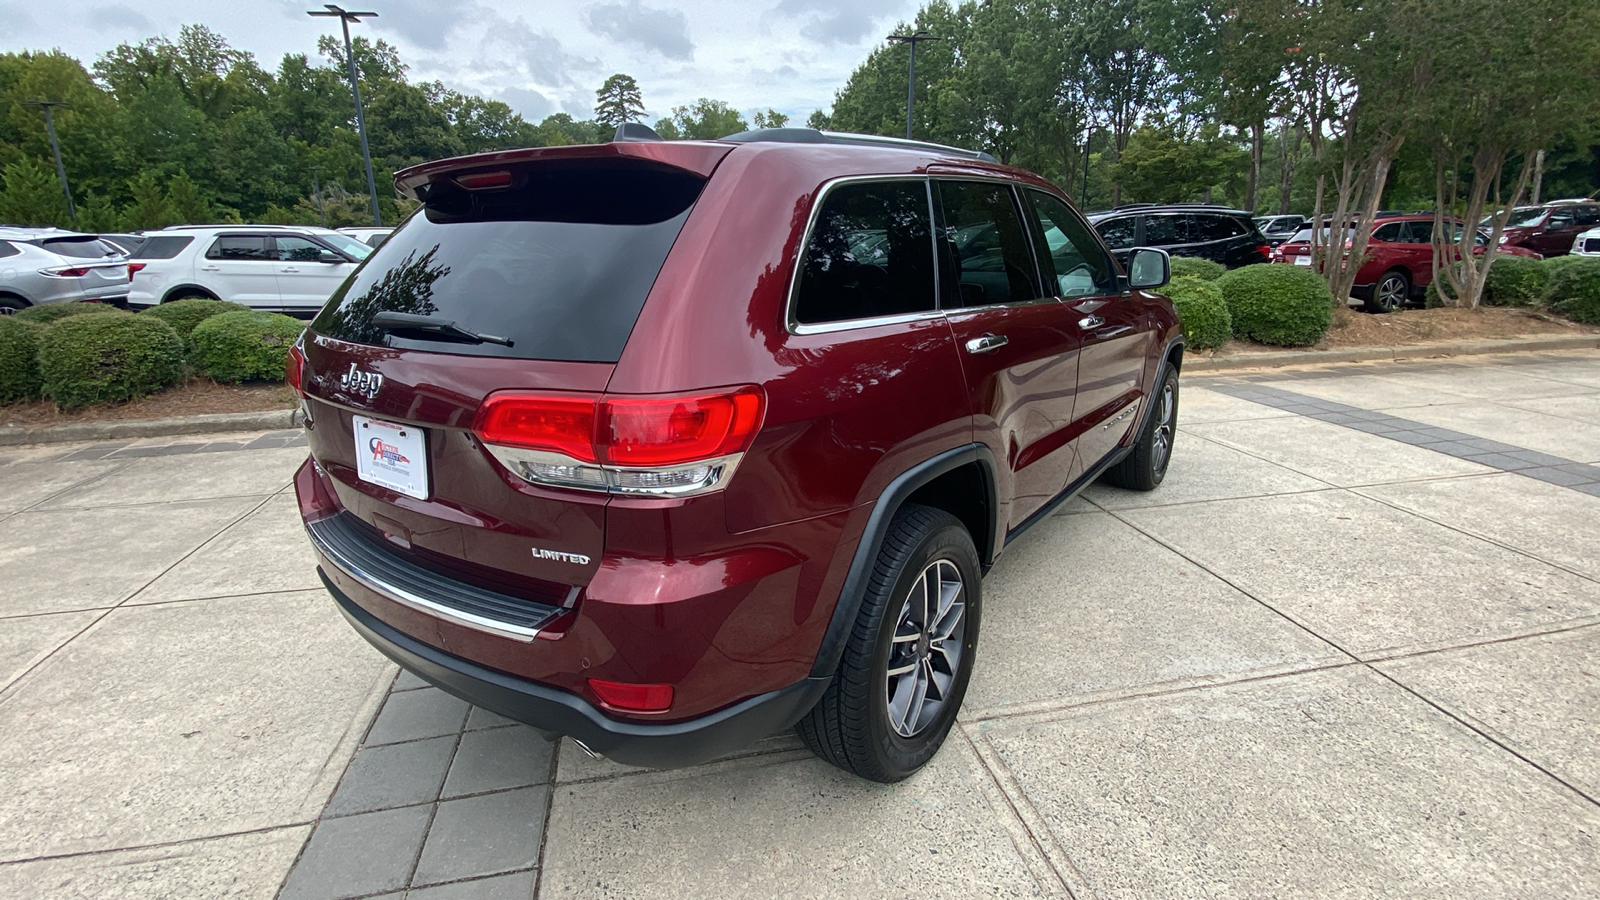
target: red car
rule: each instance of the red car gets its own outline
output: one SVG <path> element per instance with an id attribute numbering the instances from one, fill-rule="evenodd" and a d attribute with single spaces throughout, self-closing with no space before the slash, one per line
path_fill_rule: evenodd
<path id="1" fill-rule="evenodd" d="M 1578 235 L 1600 225 L 1600 203 L 1587 200 L 1559 200 L 1540 206 L 1517 208 L 1508 220 L 1500 239 L 1502 252 L 1514 247 L 1535 251 L 1545 256 L 1557 256 L 1569 253 Z"/>
<path id="2" fill-rule="evenodd" d="M 352 626 L 393 660 L 450 693 L 625 763 L 676 767 L 705 761 L 793 725 L 819 756 L 871 780 L 893 781 L 914 772 L 938 750 L 960 707 L 980 630 L 983 576 L 1010 541 L 1096 478 L 1147 491 L 1164 479 L 1175 431 L 1183 337 L 1171 302 L 1153 292 L 1169 275 L 1165 252 L 1136 250 L 1126 273 L 1081 215 L 1046 180 L 954 148 L 792 129 L 750 132 L 719 141 L 666 142 L 626 125 L 612 144 L 496 152 L 401 171 L 396 185 L 424 204 L 336 292 L 292 353 L 290 379 L 302 397 L 312 454 L 294 482 L 325 585 Z"/>
<path id="3" fill-rule="evenodd" d="M 1358 271 L 1351 293 L 1371 312 L 1388 312 L 1400 309 L 1413 300 L 1421 298 L 1434 275 L 1431 237 L 1435 221 L 1431 214 L 1413 215 L 1381 216 L 1375 220 L 1366 251 L 1367 260 Z M 1273 250 L 1273 262 L 1310 266 L 1311 262 L 1311 229 L 1304 229 L 1291 239 Z M 1540 254 L 1522 247 L 1502 245 L 1498 252 L 1538 259 Z M 1480 255 L 1487 250 L 1487 239 L 1478 233 L 1474 253 Z M 1449 220 L 1459 236 L 1460 221 Z"/>

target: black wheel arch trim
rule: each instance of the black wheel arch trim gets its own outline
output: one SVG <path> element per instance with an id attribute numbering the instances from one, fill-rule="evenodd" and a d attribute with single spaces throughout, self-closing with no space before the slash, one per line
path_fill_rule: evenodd
<path id="1" fill-rule="evenodd" d="M 871 570 L 894 515 L 914 492 L 941 476 L 964 466 L 976 463 L 982 469 L 986 512 L 988 519 L 987 535 L 973 535 L 986 571 L 993 554 L 994 540 L 998 527 L 998 515 L 994 457 L 987 446 L 975 442 L 943 452 L 912 467 L 899 475 L 883 490 L 875 504 L 859 541 L 811 672 L 812 677 L 831 679 L 841 660 L 859 612 Z"/>
<path id="2" fill-rule="evenodd" d="M 180 294 L 198 292 L 210 299 L 218 299 L 217 293 L 197 284 L 181 284 L 171 288 L 165 292 L 159 302 L 164 303 L 174 301 Z"/>

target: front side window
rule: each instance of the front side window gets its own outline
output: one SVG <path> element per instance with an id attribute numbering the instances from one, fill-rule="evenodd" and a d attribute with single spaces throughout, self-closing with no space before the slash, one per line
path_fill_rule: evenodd
<path id="1" fill-rule="evenodd" d="M 1134 216 L 1124 216 L 1099 222 L 1095 225 L 1095 229 L 1101 236 L 1108 246 L 1115 250 L 1129 249 L 1135 246 L 1137 241 L 1136 220 Z"/>
<path id="2" fill-rule="evenodd" d="M 1002 184 L 971 182 L 939 182 L 938 188 L 943 216 L 941 237 L 954 270 L 952 280 L 957 286 L 959 302 L 947 305 L 969 307 L 1032 301 L 1041 297 L 1028 236 L 1022 225 L 1011 188 Z"/>
<path id="3" fill-rule="evenodd" d="M 232 261 L 270 261 L 275 259 L 275 253 L 270 244 L 270 239 L 265 236 L 219 236 L 206 252 L 206 259 Z"/>
<path id="4" fill-rule="evenodd" d="M 1573 227 L 1575 224 L 1575 215 L 1570 211 L 1564 210 L 1551 215 L 1545 226 L 1546 230 L 1559 230 Z"/>
<path id="5" fill-rule="evenodd" d="M 1039 191 L 1030 190 L 1025 192 L 1045 245 L 1040 255 L 1047 285 L 1053 284 L 1060 297 L 1075 297 L 1112 292 L 1114 285 L 1114 270 L 1109 258 L 1100 247 L 1086 223 L 1058 198 Z"/>
<path id="6" fill-rule="evenodd" d="M 325 248 L 314 242 L 303 237 L 287 235 L 277 235 L 275 239 L 277 258 L 281 261 L 314 262 L 319 260 L 323 254 L 328 252 Z"/>
<path id="7" fill-rule="evenodd" d="M 919 180 L 844 184 L 827 193 L 816 219 L 802 267 L 794 308 L 795 320 L 804 325 L 935 311 L 937 296 L 927 183 Z"/>

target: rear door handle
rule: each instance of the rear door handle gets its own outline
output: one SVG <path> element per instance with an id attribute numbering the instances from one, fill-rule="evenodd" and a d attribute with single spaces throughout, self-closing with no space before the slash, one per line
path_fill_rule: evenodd
<path id="1" fill-rule="evenodd" d="M 216 272 L 220 271 L 220 266 L 202 266 L 200 270 L 207 272 Z"/>
<path id="2" fill-rule="evenodd" d="M 299 273 L 300 269 L 293 267 L 285 267 L 279 270 L 284 273 Z"/>
<path id="3" fill-rule="evenodd" d="M 1105 324 L 1105 319 L 1097 315 L 1091 314 L 1079 320 L 1078 325 L 1081 329 L 1088 330 L 1100 327 L 1101 325 Z"/>
<path id="4" fill-rule="evenodd" d="M 969 353 L 978 354 L 990 352 L 999 348 L 1008 343 L 1008 338 L 1003 335 L 985 334 L 966 342 L 965 347 Z"/>

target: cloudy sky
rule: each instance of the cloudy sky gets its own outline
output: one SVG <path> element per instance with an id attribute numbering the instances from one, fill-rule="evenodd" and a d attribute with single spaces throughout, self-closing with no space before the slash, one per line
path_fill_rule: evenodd
<path id="1" fill-rule="evenodd" d="M 754 109 L 773 107 L 801 121 L 813 108 L 826 108 L 849 74 L 898 22 L 911 20 L 919 0 L 572 0 L 563 3 L 505 0 L 347 0 L 346 9 L 376 10 L 381 16 L 356 27 L 398 45 L 414 79 L 444 81 L 448 86 L 503 99 L 533 122 L 561 109 L 581 118 L 590 116 L 595 90 L 611 73 L 624 72 L 639 80 L 650 121 L 701 96 L 725 100 L 749 116 Z M 60 49 L 89 64 L 108 48 L 156 35 L 175 37 L 181 24 L 199 22 L 221 33 L 236 47 L 254 53 L 262 65 L 273 70 L 285 52 L 314 52 L 318 34 L 337 29 L 336 20 L 310 18 L 304 13 L 321 3 L 286 0 L 140 0 L 136 3 L 67 0 L 53 5 L 30 0 L 0 0 L 0 51 Z"/>

